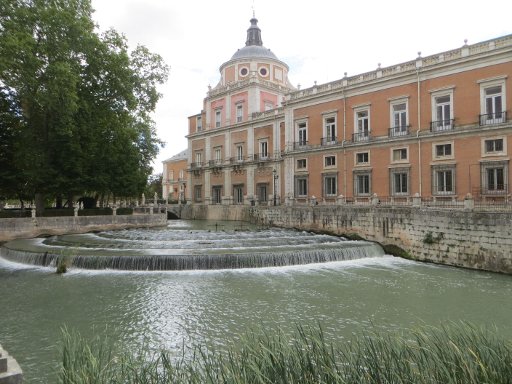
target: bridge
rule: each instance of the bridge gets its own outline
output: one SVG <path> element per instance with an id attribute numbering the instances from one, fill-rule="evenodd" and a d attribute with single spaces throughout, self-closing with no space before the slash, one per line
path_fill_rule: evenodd
<path id="1" fill-rule="evenodd" d="M 182 204 L 168 204 L 166 205 L 167 219 L 169 220 L 173 220 L 180 219 L 183 206 Z"/>

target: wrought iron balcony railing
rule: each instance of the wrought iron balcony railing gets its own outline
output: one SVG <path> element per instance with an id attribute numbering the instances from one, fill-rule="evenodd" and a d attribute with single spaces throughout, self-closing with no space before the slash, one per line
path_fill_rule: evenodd
<path id="1" fill-rule="evenodd" d="M 352 141 L 355 142 L 365 142 L 369 141 L 371 136 L 369 131 L 366 131 L 362 132 L 352 133 Z"/>
<path id="2" fill-rule="evenodd" d="M 432 132 L 436 132 L 453 130 L 454 128 L 454 119 L 447 119 L 443 120 L 431 121 L 430 126 L 430 131 Z"/>
<path id="3" fill-rule="evenodd" d="M 410 133 L 410 125 L 404 125 L 400 126 L 396 126 L 389 129 L 389 137 L 397 137 L 408 136 Z"/>
<path id="4" fill-rule="evenodd" d="M 507 121 L 506 111 L 502 111 L 502 112 L 491 113 L 485 114 L 481 114 L 479 117 L 480 125 L 492 125 L 504 123 Z"/>
<path id="5" fill-rule="evenodd" d="M 337 137 L 335 136 L 325 137 L 321 138 L 321 146 L 325 146 L 338 144 L 337 143 Z"/>

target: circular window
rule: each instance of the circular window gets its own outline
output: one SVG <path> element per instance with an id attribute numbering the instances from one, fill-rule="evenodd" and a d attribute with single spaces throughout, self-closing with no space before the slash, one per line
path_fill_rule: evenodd
<path id="1" fill-rule="evenodd" d="M 247 76 L 248 72 L 248 69 L 246 67 L 242 67 L 244 68 L 241 68 L 239 74 L 240 72 L 240 75 L 244 77 Z"/>
<path id="2" fill-rule="evenodd" d="M 263 67 L 259 69 L 259 72 L 262 77 L 266 77 L 268 74 L 268 72 L 266 68 Z"/>

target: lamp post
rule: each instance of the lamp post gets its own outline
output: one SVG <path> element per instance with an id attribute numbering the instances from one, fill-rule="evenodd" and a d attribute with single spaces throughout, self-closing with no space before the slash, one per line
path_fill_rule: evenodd
<path id="1" fill-rule="evenodd" d="M 277 173 L 276 169 L 273 169 L 273 173 L 272 171 L 273 177 L 273 205 L 276 206 L 276 187 L 277 181 L 279 177 L 279 175 L 277 175 Z"/>

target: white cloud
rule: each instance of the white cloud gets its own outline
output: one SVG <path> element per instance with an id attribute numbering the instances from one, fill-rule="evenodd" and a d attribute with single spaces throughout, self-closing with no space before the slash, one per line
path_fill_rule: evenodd
<path id="1" fill-rule="evenodd" d="M 384 67 L 415 59 L 419 50 L 425 56 L 460 47 L 466 38 L 470 44 L 511 33 L 509 17 L 512 12 L 512 3 L 508 0 L 489 0 L 484 3 L 432 0 L 428 2 L 415 2 L 408 0 L 375 1 L 365 0 L 350 2 L 319 0 L 312 2 L 257 0 L 180 1 L 165 0 L 91 0 L 96 11 L 93 16 L 102 30 L 111 27 L 125 34 L 133 47 L 140 43 L 162 56 L 171 69 L 168 83 L 160 89 L 164 96 L 159 103 L 154 117 L 159 137 L 168 143 L 154 163 L 156 172 L 161 172 L 161 162 L 186 148 L 187 117 L 200 112 L 209 83 L 215 87 L 220 77 L 218 70 L 221 64 L 229 60 L 236 50 L 244 46 L 253 4 L 258 19 L 264 45 L 290 66 L 289 78 L 293 85 L 300 83 L 302 88 L 339 79 L 346 71 L 349 76 L 374 70 L 379 62 Z"/>

